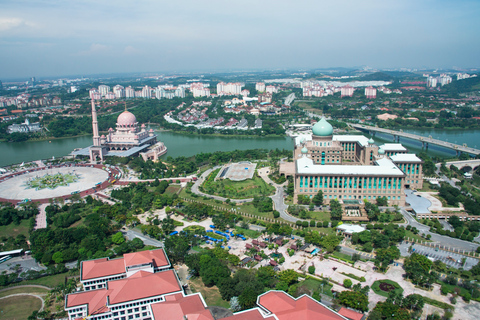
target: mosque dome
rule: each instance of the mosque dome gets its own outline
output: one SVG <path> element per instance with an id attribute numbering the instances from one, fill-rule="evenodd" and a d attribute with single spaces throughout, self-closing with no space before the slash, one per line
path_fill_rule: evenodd
<path id="1" fill-rule="evenodd" d="M 124 111 L 118 116 L 117 121 L 117 125 L 127 126 L 134 126 L 137 122 L 136 117 L 132 113 L 128 111 Z"/>
<path id="2" fill-rule="evenodd" d="M 374 142 L 373 138 L 371 138 L 368 140 L 368 144 L 373 145 L 374 143 Z"/>
<path id="3" fill-rule="evenodd" d="M 317 136 L 322 136 L 326 137 L 327 136 L 331 136 L 333 133 L 333 129 L 332 125 L 327 122 L 323 116 L 322 119 L 314 125 L 312 129 L 312 133 Z"/>
<path id="4" fill-rule="evenodd" d="M 304 144 L 306 141 L 305 137 L 302 137 L 300 141 L 301 144 Z"/>
<path id="5" fill-rule="evenodd" d="M 379 156 L 380 155 L 384 155 L 385 153 L 384 149 L 382 148 L 381 147 L 378 151 Z"/>
<path id="6" fill-rule="evenodd" d="M 304 146 L 301 150 L 302 155 L 303 154 L 307 154 L 308 153 L 308 149 L 305 147 Z"/>

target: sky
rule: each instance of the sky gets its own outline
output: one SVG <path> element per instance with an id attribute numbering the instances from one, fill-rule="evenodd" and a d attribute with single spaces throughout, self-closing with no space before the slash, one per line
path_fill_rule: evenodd
<path id="1" fill-rule="evenodd" d="M 377 68 L 467 68 L 480 66 L 480 0 L 297 0 L 203 0 L 135 0 L 0 0 L 0 79 L 12 78 L 138 72 L 217 72 L 239 70 L 304 69 L 362 66 Z"/>

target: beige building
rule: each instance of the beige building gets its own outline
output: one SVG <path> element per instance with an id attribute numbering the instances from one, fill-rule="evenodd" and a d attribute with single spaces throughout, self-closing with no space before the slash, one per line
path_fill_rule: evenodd
<path id="1" fill-rule="evenodd" d="M 387 155 L 384 149 L 375 145 L 373 140 L 361 135 L 333 135 L 333 128 L 323 117 L 312 129 L 312 135 L 303 135 L 295 138 L 294 163 L 281 163 L 280 172 L 286 175 L 293 175 L 295 187 L 294 192 L 294 202 L 297 203 L 298 195 L 304 195 L 311 198 L 321 190 L 324 196 L 324 203 L 328 204 L 333 199 L 339 200 L 345 205 L 363 205 L 363 200 L 374 201 L 380 197 L 386 197 L 390 205 L 405 206 L 405 188 L 421 188 L 422 182 L 422 160 L 413 154 L 407 154 L 408 150 L 403 147 L 384 145 L 391 152 L 391 156 Z"/>

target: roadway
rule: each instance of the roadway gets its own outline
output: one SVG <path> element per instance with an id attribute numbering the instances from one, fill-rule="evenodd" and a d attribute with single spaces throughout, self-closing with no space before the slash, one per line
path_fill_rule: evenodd
<path id="1" fill-rule="evenodd" d="M 290 104 L 294 101 L 295 97 L 295 93 L 292 93 L 285 98 L 285 102 L 284 104 L 288 106 L 290 106 Z"/>
<path id="2" fill-rule="evenodd" d="M 457 151 L 458 152 L 462 152 L 470 154 L 478 155 L 480 154 L 480 150 L 473 148 L 468 147 L 465 145 L 460 145 L 440 140 L 409 133 L 405 133 L 405 132 L 365 125 L 355 124 L 349 123 L 349 125 L 356 129 L 365 130 L 384 133 L 392 135 L 395 137 L 402 137 L 411 139 L 419 141 L 427 144 L 432 144 Z"/>
<path id="3" fill-rule="evenodd" d="M 126 230 L 122 230 L 122 232 L 128 240 L 133 240 L 134 238 L 138 238 L 143 241 L 144 245 L 149 245 L 161 248 L 163 247 L 163 242 L 155 239 L 150 238 L 149 236 L 145 235 L 139 231 L 138 231 L 134 229 L 124 229 Z"/>

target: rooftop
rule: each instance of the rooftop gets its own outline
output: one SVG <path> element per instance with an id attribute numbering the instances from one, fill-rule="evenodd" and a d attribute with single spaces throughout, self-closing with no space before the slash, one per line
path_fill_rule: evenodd
<path id="1" fill-rule="evenodd" d="M 422 160 L 414 154 L 396 154 L 389 157 L 395 162 L 414 162 L 418 163 L 422 162 Z"/>
<path id="2" fill-rule="evenodd" d="M 81 280 L 85 280 L 104 277 L 114 275 L 125 273 L 125 267 L 123 258 L 121 258 L 110 260 L 107 258 L 101 258 L 101 259 L 82 261 L 81 266 Z"/>
<path id="3" fill-rule="evenodd" d="M 297 173 L 302 174 L 314 174 L 337 175 L 346 175 L 363 176 L 368 175 L 379 176 L 388 175 L 402 177 L 405 175 L 390 159 L 386 158 L 377 159 L 376 161 L 377 165 L 365 165 L 361 166 L 357 165 L 323 165 L 315 164 L 311 158 L 303 157 L 296 161 Z"/>
<path id="4" fill-rule="evenodd" d="M 380 148 L 381 148 L 388 152 L 389 151 L 399 151 L 406 152 L 407 150 L 402 144 L 398 143 L 387 143 L 380 146 Z"/>
<path id="5" fill-rule="evenodd" d="M 296 299 L 282 291 L 270 291 L 257 298 L 257 304 L 258 304 L 272 313 L 275 314 L 278 320 L 312 320 L 316 319 L 329 320 L 343 320 L 347 319 L 309 296 L 303 295 Z"/>
<path id="6" fill-rule="evenodd" d="M 140 265 L 142 264 L 153 263 L 154 267 L 158 267 L 169 266 L 170 264 L 165 253 L 163 249 L 159 249 L 155 250 L 152 250 L 136 252 L 132 253 L 124 254 L 124 261 L 125 267 Z"/>
<path id="7" fill-rule="evenodd" d="M 350 234 L 354 233 L 358 233 L 366 230 L 367 229 L 359 225 L 347 224 L 343 224 L 338 226 L 337 225 L 337 229 L 341 230 L 346 233 Z"/>

